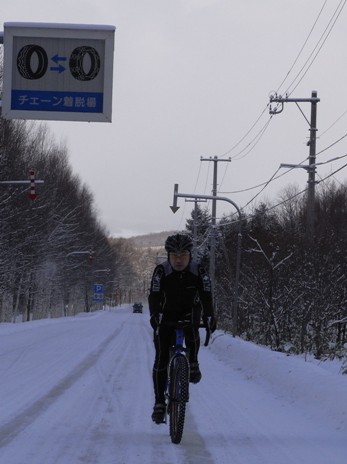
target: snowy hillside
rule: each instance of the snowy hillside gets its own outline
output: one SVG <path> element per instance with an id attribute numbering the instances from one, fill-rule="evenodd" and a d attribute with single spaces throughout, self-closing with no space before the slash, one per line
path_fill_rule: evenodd
<path id="1" fill-rule="evenodd" d="M 0 462 L 6 464 L 210 464 L 341 464 L 347 461 L 347 377 L 340 374 L 337 363 L 324 363 L 274 352 L 217 331 L 209 347 L 200 349 L 200 361 L 203 377 L 200 384 L 192 386 L 183 439 L 181 445 L 173 445 L 170 440 L 167 425 L 154 425 L 150 418 L 153 401 L 151 374 L 154 353 L 147 311 L 142 314 L 133 314 L 130 307 L 85 314 L 70 318 L 0 325 Z"/>

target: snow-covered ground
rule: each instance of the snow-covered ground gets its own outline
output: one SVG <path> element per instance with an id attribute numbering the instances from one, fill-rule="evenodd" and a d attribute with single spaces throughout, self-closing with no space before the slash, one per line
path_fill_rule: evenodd
<path id="1" fill-rule="evenodd" d="M 74 317 L 17 324 L 0 324 L 0 462 L 4 464 L 213 464 L 345 464 L 347 457 L 347 377 L 339 374 L 337 365 L 276 353 L 217 331 L 209 347 L 200 349 L 200 361 L 203 377 L 200 384 L 192 385 L 183 439 L 180 445 L 171 444 L 167 425 L 155 425 L 150 418 L 153 402 L 151 372 L 154 353 L 147 311 L 142 314 L 133 314 L 129 306 Z"/>

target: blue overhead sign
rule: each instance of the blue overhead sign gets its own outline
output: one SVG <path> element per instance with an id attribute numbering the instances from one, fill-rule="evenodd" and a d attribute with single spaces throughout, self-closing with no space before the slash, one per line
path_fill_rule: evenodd
<path id="1" fill-rule="evenodd" d="M 12 90 L 11 107 L 12 110 L 33 111 L 60 111 L 82 113 L 102 113 L 103 107 L 103 94 L 94 92 L 54 92 L 39 90 Z"/>
<path id="2" fill-rule="evenodd" d="M 2 116 L 8 118 L 95 121 L 104 121 L 111 122 L 112 114 L 112 84 L 113 72 L 114 26 L 97 26 L 32 23 L 4 23 L 4 80 Z"/>
<path id="3" fill-rule="evenodd" d="M 11 110 L 42 111 L 57 111 L 83 113 L 102 113 L 103 109 L 103 93 L 97 93 L 70 92 L 62 91 L 64 92 L 34 91 L 13 90 L 11 96 Z"/>

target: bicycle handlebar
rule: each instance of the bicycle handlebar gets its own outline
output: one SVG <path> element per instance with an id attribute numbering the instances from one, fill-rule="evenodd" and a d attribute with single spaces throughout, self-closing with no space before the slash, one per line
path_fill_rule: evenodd
<path id="1" fill-rule="evenodd" d="M 190 326 L 194 326 L 193 325 L 190 320 L 181 320 L 183 321 L 171 322 L 165 322 L 165 324 L 164 325 L 168 327 L 172 327 L 176 329 L 183 329 Z M 205 337 L 204 346 L 207 347 L 209 343 L 211 335 L 211 332 L 210 327 L 208 323 L 207 324 L 203 323 L 204 324 L 199 324 L 198 328 L 204 328 L 206 329 L 206 333 Z"/>

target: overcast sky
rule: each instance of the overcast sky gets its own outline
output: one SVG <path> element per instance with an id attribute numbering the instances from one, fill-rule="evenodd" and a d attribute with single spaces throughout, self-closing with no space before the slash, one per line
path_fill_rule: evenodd
<path id="1" fill-rule="evenodd" d="M 231 162 L 218 162 L 218 187 L 220 196 L 227 196 L 241 208 L 254 198 L 248 209 L 264 200 L 276 202 L 284 188 L 294 185 L 303 190 L 308 182 L 306 169 L 278 169 L 281 163 L 302 163 L 309 154 L 308 148 L 310 103 L 286 103 L 282 113 L 269 117 L 269 96 L 276 91 L 281 95 L 289 94 L 291 98 L 310 98 L 312 90 L 318 91 L 317 128 L 317 162 L 324 163 L 317 168 L 317 180 L 327 177 L 342 182 L 346 177 L 347 139 L 333 144 L 347 133 L 347 37 L 345 0 L 60 0 L 56 2 L 40 0 L 10 0 L 2 10 L 2 23 L 16 21 L 112 25 L 116 26 L 113 89 L 113 123 L 47 122 L 58 142 L 66 143 L 72 168 L 89 187 L 94 195 L 99 218 L 110 234 L 126 236 L 166 230 L 179 230 L 185 227 L 185 219 L 190 216 L 194 204 L 179 198 L 180 210 L 174 215 L 168 207 L 172 204 L 174 183 L 179 183 L 179 193 L 211 194 L 213 162 L 199 160 L 216 156 L 225 160 L 231 157 Z M 218 202 L 217 215 L 234 212 L 230 203 Z M 274 179 L 264 188 L 264 184 L 277 172 L 278 179 Z M 326 163 L 337 156 L 344 158 Z"/>

